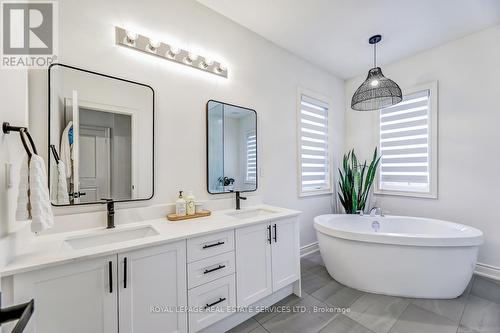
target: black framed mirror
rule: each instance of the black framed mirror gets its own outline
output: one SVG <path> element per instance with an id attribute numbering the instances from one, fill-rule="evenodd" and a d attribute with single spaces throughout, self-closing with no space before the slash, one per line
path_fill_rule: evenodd
<path id="1" fill-rule="evenodd" d="M 231 104 L 213 100 L 209 100 L 206 105 L 207 161 L 207 191 L 211 194 L 231 193 L 236 191 L 243 192 L 257 191 L 258 175 L 257 114 L 255 110 Z"/>
<path id="2" fill-rule="evenodd" d="M 51 202 L 55 206 L 81 205 L 103 203 L 105 199 L 120 202 L 150 200 L 154 194 L 154 91 L 151 86 L 121 78 L 58 63 L 51 65 L 48 70 L 48 131 L 49 145 L 48 174 Z"/>

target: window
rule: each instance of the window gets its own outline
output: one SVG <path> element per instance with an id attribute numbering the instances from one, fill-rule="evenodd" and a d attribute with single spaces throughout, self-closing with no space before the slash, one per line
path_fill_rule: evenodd
<path id="1" fill-rule="evenodd" d="M 299 92 L 298 120 L 299 172 L 299 195 L 304 196 L 328 193 L 331 193 L 331 174 L 330 170 L 331 164 L 328 150 L 329 130 L 329 103 L 325 102 L 326 98 L 310 97 L 314 94 L 306 94 Z"/>
<path id="2" fill-rule="evenodd" d="M 256 159 L 256 135 L 255 131 L 250 131 L 246 133 L 245 141 L 246 143 L 246 172 L 245 183 L 256 183 L 256 174 L 257 170 Z"/>
<path id="3" fill-rule="evenodd" d="M 381 158 L 378 175 L 378 181 L 376 193 L 394 194 L 425 197 L 437 197 L 437 174 L 436 170 L 437 156 L 436 134 L 437 128 L 437 84 L 435 83 L 404 92 L 402 103 L 381 110 L 379 117 L 379 143 Z"/>

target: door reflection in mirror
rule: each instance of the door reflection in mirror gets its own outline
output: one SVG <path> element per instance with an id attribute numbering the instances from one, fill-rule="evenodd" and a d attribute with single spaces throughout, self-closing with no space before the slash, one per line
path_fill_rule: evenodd
<path id="1" fill-rule="evenodd" d="M 49 68 L 49 97 L 50 101 L 49 120 L 49 136 L 51 151 L 49 155 L 51 200 L 54 205 L 81 204 L 99 203 L 106 199 L 116 201 L 147 200 L 153 196 L 153 154 L 154 92 L 149 86 L 60 64 L 56 64 Z"/>

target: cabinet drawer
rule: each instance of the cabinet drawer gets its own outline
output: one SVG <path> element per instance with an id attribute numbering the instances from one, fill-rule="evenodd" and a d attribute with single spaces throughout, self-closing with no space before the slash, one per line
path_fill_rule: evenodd
<path id="1" fill-rule="evenodd" d="M 192 312 L 189 313 L 189 332 L 196 332 L 232 314 L 234 312 L 229 312 L 227 307 L 236 307 L 235 284 L 235 277 L 233 273 L 232 275 L 224 277 L 192 289 L 188 291 L 188 304 Z M 202 311 L 210 307 L 212 311 Z"/>
<path id="2" fill-rule="evenodd" d="M 224 232 L 216 233 L 187 240 L 187 256 L 188 262 L 191 262 L 234 250 L 234 230 L 230 230 Z"/>
<path id="3" fill-rule="evenodd" d="M 234 252 L 233 251 L 225 253 L 216 256 L 204 259 L 188 264 L 188 288 L 193 288 L 205 283 L 212 281 L 235 272 L 235 261 Z"/>

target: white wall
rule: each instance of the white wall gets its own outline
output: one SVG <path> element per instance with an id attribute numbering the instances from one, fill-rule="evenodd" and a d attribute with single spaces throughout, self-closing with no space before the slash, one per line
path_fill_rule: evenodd
<path id="1" fill-rule="evenodd" d="M 500 115 L 498 99 L 500 95 L 500 63 L 500 25 L 418 54 L 403 61 L 383 67 L 384 74 L 398 83 L 403 88 L 437 80 L 439 85 L 438 174 L 438 199 L 421 199 L 391 196 L 376 196 L 377 204 L 392 214 L 420 216 L 438 218 L 471 225 L 482 230 L 485 235 L 485 243 L 480 250 L 479 263 L 500 267 L 500 220 L 498 210 L 500 179 L 498 173 L 500 162 Z M 369 157 L 374 149 L 372 116 L 378 113 L 358 113 L 350 109 L 350 100 L 355 90 L 366 77 L 365 73 L 359 77 L 346 81 L 346 150 L 354 147 L 364 159 Z"/>
<path id="2" fill-rule="evenodd" d="M 278 47 L 255 34 L 192 0 L 109 1 L 95 0 L 66 0 L 60 2 L 60 43 L 59 62 L 146 83 L 154 87 L 156 95 L 156 125 L 155 198 L 149 204 L 174 202 L 179 189 L 192 190 L 199 199 L 225 198 L 232 197 L 227 195 L 210 196 L 206 190 L 205 105 L 210 98 L 255 109 L 258 113 L 259 163 L 263 169 L 257 194 L 267 203 L 302 210 L 301 225 L 301 244 L 305 245 L 316 241 L 311 219 L 316 215 L 331 212 L 330 196 L 299 199 L 297 195 L 296 94 L 298 85 L 328 96 L 335 102 L 332 108 L 334 151 L 342 152 L 344 132 L 344 82 Z M 223 61 L 229 69 L 229 78 L 225 79 L 115 45 L 114 25 L 122 26 L 167 42 L 171 40 L 180 46 Z M 30 121 L 39 141 L 46 141 L 45 79 L 36 72 L 30 75 L 30 99 L 33 103 L 30 113 Z"/>
<path id="3" fill-rule="evenodd" d="M 4 266 L 15 253 L 15 246 L 13 238 L 9 236 L 8 231 L 15 230 L 25 224 L 15 221 L 15 211 L 17 196 L 17 187 L 19 176 L 19 169 L 22 159 L 26 156 L 19 137 L 19 133 L 13 132 L 7 135 L 0 131 L 0 267 Z M 0 109 L 0 123 L 7 122 L 14 126 L 27 126 L 28 122 L 27 93 L 27 74 L 26 70 L 8 70 L 2 69 L 0 72 L 0 99 L 2 106 Z M 6 164 L 11 164 L 11 187 L 7 188 Z"/>

